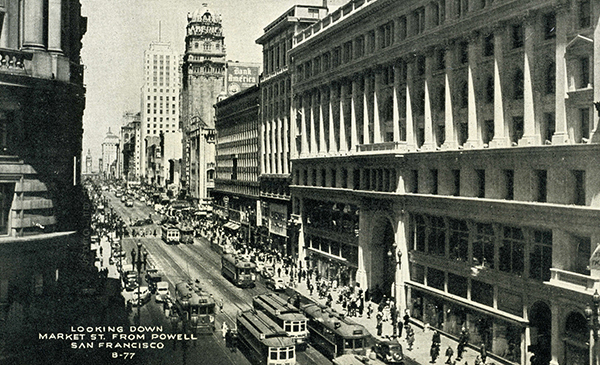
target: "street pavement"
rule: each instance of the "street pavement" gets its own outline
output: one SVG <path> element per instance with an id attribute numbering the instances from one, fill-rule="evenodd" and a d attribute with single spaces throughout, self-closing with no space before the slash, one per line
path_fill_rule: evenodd
<path id="1" fill-rule="evenodd" d="M 403 332 L 404 337 L 398 340 L 402 346 L 404 356 L 414 361 L 419 364 L 426 364 L 431 363 L 430 351 L 433 333 L 432 330 L 411 318 L 411 324 L 414 330 L 414 342 L 413 349 L 409 351 L 404 331 Z M 374 311 L 369 320 L 366 315 L 366 310 L 368 303 L 365 303 L 365 314 L 361 317 L 349 317 L 354 321 L 364 326 L 375 338 L 384 339 L 384 337 L 377 337 L 376 318 L 377 303 L 371 303 Z M 452 360 L 454 363 L 456 357 L 458 342 L 443 335 L 441 337 L 440 355 L 435 364 L 441 364 L 445 363 L 447 359 L 444 355 L 449 345 L 454 353 Z M 316 302 L 325 305 L 326 299 L 319 299 L 317 292 L 313 290 L 313 296 L 310 296 L 305 280 L 291 289 Z M 456 362 L 456 365 L 474 365 L 476 358 L 480 353 L 472 348 L 467 348 L 460 362 Z M 391 336 L 392 332 L 391 321 L 383 322 L 383 328 L 382 332 L 383 336 Z M 341 305 L 334 300 L 332 308 L 341 313 L 345 313 Z M 332 293 L 332 297 L 337 298 L 337 293 Z M 488 358 L 487 363 L 491 364 L 488 353 Z"/>

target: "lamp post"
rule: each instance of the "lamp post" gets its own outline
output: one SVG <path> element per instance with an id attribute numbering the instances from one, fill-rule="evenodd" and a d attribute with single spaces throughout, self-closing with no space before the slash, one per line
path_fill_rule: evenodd
<path id="1" fill-rule="evenodd" d="M 137 293 L 137 325 L 139 326 L 141 321 L 140 312 L 141 304 L 140 299 L 141 293 L 140 289 L 141 285 L 141 263 L 142 265 L 141 256 L 141 246 L 142 246 L 141 242 L 137 242 L 137 246 L 138 250 L 136 257 L 137 272 L 138 274 L 137 280 L 138 284 Z"/>
<path id="2" fill-rule="evenodd" d="M 598 351 L 596 349 L 598 341 L 600 325 L 600 295 L 596 289 L 592 298 L 592 303 L 587 305 L 585 311 L 585 315 L 588 322 L 588 327 L 592 332 L 593 341 L 594 342 L 590 341 L 590 359 L 592 365 L 598 365 L 597 356 Z"/>

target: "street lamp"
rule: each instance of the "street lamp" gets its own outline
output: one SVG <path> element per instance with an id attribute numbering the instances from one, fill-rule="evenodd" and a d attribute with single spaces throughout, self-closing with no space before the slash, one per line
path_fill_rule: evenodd
<path id="1" fill-rule="evenodd" d="M 141 293 L 141 263 L 142 265 L 141 256 L 141 246 L 142 246 L 141 242 L 137 242 L 137 246 L 138 250 L 136 258 L 137 259 L 136 263 L 138 275 L 137 280 L 138 284 L 137 297 L 137 325 L 140 325 L 141 320 L 140 313 L 141 303 L 140 299 Z"/>
<path id="2" fill-rule="evenodd" d="M 598 340 L 598 331 L 600 328 L 600 320 L 599 322 L 600 312 L 599 310 L 600 306 L 600 295 L 596 289 L 592 298 L 592 307 L 590 307 L 590 304 L 586 305 L 585 314 L 588 324 L 589 329 L 593 331 L 593 336 L 594 340 Z"/>
<path id="3" fill-rule="evenodd" d="M 389 259 L 392 259 L 392 257 L 395 261 L 396 265 L 400 265 L 401 263 L 402 252 L 397 250 L 395 258 L 393 251 L 396 251 L 397 244 L 396 246 L 395 242 L 387 253 Z"/>

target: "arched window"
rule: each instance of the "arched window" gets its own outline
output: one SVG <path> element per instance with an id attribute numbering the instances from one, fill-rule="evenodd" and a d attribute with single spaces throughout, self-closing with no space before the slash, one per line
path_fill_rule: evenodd
<path id="1" fill-rule="evenodd" d="M 516 101 L 517 100 L 523 99 L 524 91 L 524 78 L 523 71 L 519 68 L 515 70 L 513 77 L 513 97 Z"/>

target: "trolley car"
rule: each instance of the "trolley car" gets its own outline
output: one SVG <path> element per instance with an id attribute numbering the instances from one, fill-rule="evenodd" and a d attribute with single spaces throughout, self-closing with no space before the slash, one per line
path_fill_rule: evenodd
<path id="1" fill-rule="evenodd" d="M 193 244 L 194 242 L 194 229 L 192 226 L 188 225 L 182 225 L 179 227 L 180 235 L 180 242 L 184 244 Z"/>
<path id="2" fill-rule="evenodd" d="M 269 365 L 292 365 L 296 364 L 296 360 L 294 340 L 288 337 L 285 331 L 269 318 L 261 311 L 248 310 L 239 314 L 237 318 L 237 325 L 238 339 L 241 345 L 248 349 L 247 354 L 257 363 Z"/>
<path id="3" fill-rule="evenodd" d="M 301 306 L 301 310 L 308 318 L 308 328 L 310 335 L 310 340 L 311 344 L 327 357 L 331 359 L 347 354 L 365 355 L 367 348 L 369 348 L 372 337 L 365 327 L 350 320 L 343 315 L 328 307 L 314 303 Z"/>
<path id="4" fill-rule="evenodd" d="M 254 287 L 256 278 L 255 273 L 255 264 L 251 262 L 230 254 L 222 255 L 222 275 L 231 281 L 237 286 L 242 287 Z"/>
<path id="5" fill-rule="evenodd" d="M 253 306 L 255 310 L 264 312 L 268 317 L 284 329 L 288 336 L 294 339 L 298 350 L 302 350 L 306 349 L 306 343 L 308 335 L 307 324 L 307 317 L 299 311 L 299 309 L 290 304 L 281 297 L 273 293 L 269 293 L 256 296 L 253 299 Z"/>
<path id="6" fill-rule="evenodd" d="M 161 226 L 162 234 L 162 240 L 168 244 L 178 244 L 180 241 L 180 233 L 179 228 L 173 225 L 167 224 Z"/>
<path id="7" fill-rule="evenodd" d="M 210 295 L 202 291 L 198 288 L 194 288 L 190 283 L 184 282 L 179 282 L 175 288 L 175 307 L 179 314 L 183 322 L 184 328 L 196 333 L 213 333 L 215 329 L 215 301 Z"/>

